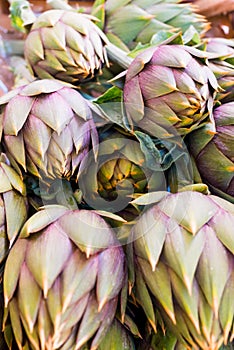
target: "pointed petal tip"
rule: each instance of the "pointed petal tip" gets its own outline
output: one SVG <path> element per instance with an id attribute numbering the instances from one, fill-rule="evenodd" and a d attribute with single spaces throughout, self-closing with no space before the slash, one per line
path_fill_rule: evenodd
<path id="1" fill-rule="evenodd" d="M 10 300 L 6 295 L 5 298 L 4 304 L 5 308 L 7 308 Z"/>
<path id="2" fill-rule="evenodd" d="M 107 301 L 106 297 L 104 300 L 103 298 L 100 302 L 99 300 L 98 308 L 98 312 L 102 312 L 101 311 L 106 303 Z"/>
<path id="3" fill-rule="evenodd" d="M 157 332 L 157 328 L 155 322 L 153 320 L 149 319 L 149 321 L 152 327 L 154 332 L 155 332 L 156 335 Z"/>
<path id="4" fill-rule="evenodd" d="M 48 293 L 48 284 L 46 280 L 44 281 L 43 292 L 44 298 L 47 299 Z"/>
<path id="5" fill-rule="evenodd" d="M 91 249 L 89 246 L 86 250 L 86 258 L 89 259 L 91 255 Z"/>
<path id="6" fill-rule="evenodd" d="M 153 272 L 155 272 L 156 267 L 156 263 L 152 261 L 150 261 L 150 264 Z"/>
<path id="7" fill-rule="evenodd" d="M 34 329 L 34 322 L 33 324 L 32 320 L 28 320 L 29 330 L 31 334 L 33 333 Z"/>
<path id="8" fill-rule="evenodd" d="M 185 275 L 184 277 L 183 275 L 183 279 L 186 287 L 190 296 L 192 296 L 192 281 L 189 280 L 191 279 L 187 278 L 189 277 Z"/>

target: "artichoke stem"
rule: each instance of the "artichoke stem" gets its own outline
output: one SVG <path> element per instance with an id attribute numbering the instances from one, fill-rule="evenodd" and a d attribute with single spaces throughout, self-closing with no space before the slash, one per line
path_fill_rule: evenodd
<path id="1" fill-rule="evenodd" d="M 122 50 L 114 45 L 110 43 L 106 46 L 107 53 L 110 60 L 116 63 L 125 69 L 128 69 L 133 60 L 133 58 L 129 57 L 126 52 Z"/>

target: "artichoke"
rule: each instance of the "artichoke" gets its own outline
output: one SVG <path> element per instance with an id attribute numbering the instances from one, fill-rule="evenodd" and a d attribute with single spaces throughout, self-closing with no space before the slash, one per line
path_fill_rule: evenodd
<path id="1" fill-rule="evenodd" d="M 77 13 L 72 11 L 54 10 L 50 10 L 41 14 L 34 23 L 25 41 L 25 57 L 36 76 L 42 79 L 47 78 L 54 78 L 75 84 L 91 78 L 100 71 L 103 65 L 108 63 L 105 47 L 108 41 L 104 33 L 94 24 L 95 18 L 86 14 Z"/>
<path id="2" fill-rule="evenodd" d="M 127 71 L 124 89 L 124 99 L 127 116 L 130 124 L 132 128 L 139 127 L 151 134 L 160 138 L 165 138 L 172 137 L 176 135 L 185 135 L 204 124 L 212 120 L 212 115 L 214 92 L 218 90 L 217 80 L 212 72 L 206 64 L 201 61 L 206 57 L 206 53 L 194 48 L 184 45 L 162 45 L 155 48 L 151 48 L 138 55 L 130 65 Z"/>
<path id="3" fill-rule="evenodd" d="M 214 193 L 229 200 L 234 203 L 234 117 L 233 113 L 234 107 L 234 102 L 229 102 L 217 107 L 214 111 L 214 117 L 217 133 L 213 134 L 208 128 L 202 128 L 193 132 L 190 136 L 188 140 L 191 152 L 194 157 L 196 165 L 199 171 L 203 181 L 207 184 Z"/>
<path id="4" fill-rule="evenodd" d="M 214 58 L 209 60 L 209 66 L 214 73 L 217 78 L 219 84 L 222 89 L 217 95 L 216 98 L 218 101 L 222 101 L 222 103 L 229 102 L 233 101 L 234 97 L 233 87 L 234 87 L 234 39 L 216 38 L 210 38 L 205 40 L 206 42 L 206 50 L 214 55 Z"/>
<path id="5" fill-rule="evenodd" d="M 108 330 L 115 315 L 119 293 L 125 282 L 125 261 L 124 254 L 112 230 L 100 216 L 95 212 L 83 210 L 70 210 L 65 207 L 53 205 L 44 207 L 44 209 L 31 216 L 22 229 L 19 238 L 11 250 L 6 262 L 4 277 L 5 321 L 3 326 L 5 333 L 11 326 L 15 346 L 20 349 L 44 350 L 49 349 L 80 350 L 85 343 L 90 342 L 90 349 L 96 349 Z"/>
<path id="6" fill-rule="evenodd" d="M 8 253 L 9 249 L 15 241 L 18 235 L 20 230 L 27 218 L 27 207 L 26 190 L 23 181 L 22 177 L 10 166 L 9 161 L 6 157 L 5 154 L 1 154 L 0 159 L 0 227 L 1 236 L 0 239 L 0 262 L 1 264 Z"/>
<path id="7" fill-rule="evenodd" d="M 78 178 L 78 184 L 83 196 L 84 201 L 91 207 L 97 209 L 112 212 L 123 212 L 128 206 L 133 197 L 143 195 L 144 193 L 159 190 L 166 190 L 166 172 L 163 167 L 167 168 L 166 164 L 161 163 L 158 158 L 158 164 L 154 158 L 147 159 L 148 153 L 142 152 L 142 146 L 135 136 L 128 133 L 124 134 L 111 128 L 103 133 L 99 131 L 100 138 L 99 141 L 99 149 L 96 163 L 92 154 L 88 154 L 82 161 Z M 158 149 L 158 155 L 160 155 L 160 151 L 164 154 L 166 150 Z M 163 162 L 163 156 L 161 161 Z"/>
<path id="8" fill-rule="evenodd" d="M 0 120 L 2 131 L 2 143 L 11 160 L 21 166 L 24 170 L 38 177 L 51 179 L 64 177 L 69 179 L 71 175 L 75 172 L 82 158 L 89 150 L 91 143 L 95 152 L 97 141 L 97 131 L 92 116 L 91 110 L 86 100 L 75 90 L 59 81 L 48 79 L 41 80 L 37 80 L 13 90 L 3 96 L 0 100 L 1 109 Z"/>
<path id="9" fill-rule="evenodd" d="M 168 31 L 180 31 L 185 32 L 192 26 L 202 35 L 210 28 L 205 17 L 196 13 L 195 8 L 190 4 L 180 4 L 180 0 L 172 0 L 168 1 L 158 0 L 129 0 L 125 1 L 107 0 L 105 1 L 104 16 L 104 31 L 111 42 L 125 50 L 132 49 L 139 43 L 145 44 L 150 42 L 152 36 L 161 30 Z M 100 11 L 100 1 L 96 0 L 97 6 L 94 5 L 97 9 L 93 11 L 94 15 Z"/>
<path id="10" fill-rule="evenodd" d="M 234 303 L 233 295 L 234 285 L 234 241 L 233 237 L 234 215 L 233 205 L 218 197 L 190 191 L 185 191 L 180 193 L 166 195 L 142 215 L 132 230 L 133 252 L 135 264 L 135 287 L 134 292 L 154 329 L 156 325 L 156 309 L 164 320 L 167 326 L 186 349 L 201 350 L 213 349 L 218 350 L 222 344 L 226 344 L 233 339 Z M 143 196 L 140 203 L 143 204 Z"/>

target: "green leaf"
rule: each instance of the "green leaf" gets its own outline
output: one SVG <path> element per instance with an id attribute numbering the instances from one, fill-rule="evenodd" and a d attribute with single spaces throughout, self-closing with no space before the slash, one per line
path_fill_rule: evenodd
<path id="1" fill-rule="evenodd" d="M 95 101 L 95 103 L 100 104 L 108 102 L 121 102 L 122 100 L 123 91 L 119 88 L 115 86 L 114 86 L 110 88 L 105 92 L 105 93 L 98 97 Z"/>
<path id="2" fill-rule="evenodd" d="M 105 0 L 95 0 L 92 6 L 91 11 L 91 15 L 95 16 L 99 21 L 95 24 L 102 30 L 104 30 L 105 20 Z"/>
<path id="3" fill-rule="evenodd" d="M 154 46 L 164 45 L 168 44 L 173 45 L 171 44 L 183 45 L 183 41 L 181 36 L 181 32 L 175 33 L 171 31 L 164 30 L 160 30 L 155 34 L 151 37 L 150 44 Z"/>

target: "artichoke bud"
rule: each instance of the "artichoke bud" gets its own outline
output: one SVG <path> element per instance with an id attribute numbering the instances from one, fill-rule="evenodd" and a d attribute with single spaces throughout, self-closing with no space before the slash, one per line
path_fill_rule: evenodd
<path id="1" fill-rule="evenodd" d="M 25 41 L 25 57 L 33 71 L 35 75 L 42 79 L 59 79 L 74 84 L 81 83 L 85 80 L 93 78 L 96 74 L 101 72 L 103 65 L 108 65 L 108 61 L 105 46 L 109 41 L 103 32 L 96 26 L 94 17 L 88 15 L 67 10 L 49 10 L 41 14 L 35 21 Z"/>
<path id="2" fill-rule="evenodd" d="M 88 342 L 96 349 L 111 325 L 115 316 L 119 294 L 124 285 L 126 277 L 125 259 L 123 251 L 116 238 L 114 232 L 96 212 L 82 210 L 70 210 L 65 207 L 57 205 L 46 206 L 29 218 L 21 230 L 20 237 L 11 250 L 7 260 L 4 275 L 4 298 L 7 312 L 6 317 L 9 322 L 5 322 L 4 332 L 7 332 L 6 325 L 11 324 L 13 340 L 21 349 L 27 342 L 30 348 L 73 348 L 79 349 Z"/>
<path id="3" fill-rule="evenodd" d="M 103 164 L 99 170 L 97 175 L 98 181 L 98 190 L 101 196 L 107 199 L 106 195 L 109 191 L 109 199 L 117 198 L 118 193 L 122 190 L 123 191 L 130 191 L 131 193 L 131 189 L 135 187 L 136 191 L 143 192 L 147 185 L 147 180 L 145 176 L 144 171 L 137 165 L 123 158 L 118 158 L 120 159 L 111 160 Z M 126 169 L 126 173 L 122 172 Z M 101 190 L 104 189 L 104 192 Z"/>
<path id="4" fill-rule="evenodd" d="M 208 54 L 199 50 L 183 45 L 162 45 L 155 48 L 149 48 L 138 55 L 131 63 L 127 71 L 124 89 L 124 99 L 127 117 L 132 130 L 135 130 L 136 126 L 154 137 L 167 138 L 174 137 L 179 135 L 183 136 L 200 127 L 202 124 L 213 123 L 212 114 L 212 105 L 214 102 L 214 94 L 220 90 L 216 77 L 206 63 L 202 61 L 202 58 L 206 58 Z"/>
<path id="5" fill-rule="evenodd" d="M 132 229 L 133 248 L 136 266 L 136 290 L 139 302 L 142 306 L 149 321 L 154 329 L 154 319 L 157 310 L 168 327 L 185 348 L 192 349 L 218 349 L 232 340 L 234 315 L 234 303 L 229 294 L 233 292 L 234 239 L 232 233 L 232 229 L 234 222 L 234 214 L 232 205 L 227 201 L 211 195 L 207 195 L 197 192 L 186 191 L 174 194 L 168 194 L 157 203 L 141 215 L 137 223 Z"/>
<path id="6" fill-rule="evenodd" d="M 36 80 L 26 85 L 21 86 L 0 98 L 0 104 L 3 110 L 2 127 L 2 142 L 7 154 L 11 157 L 16 164 L 27 172 L 47 182 L 57 178 L 66 178 L 69 180 L 77 171 L 81 161 L 90 148 L 91 143 L 94 154 L 97 148 L 98 140 L 97 130 L 92 118 L 92 112 L 86 100 L 76 90 L 72 89 L 69 85 L 56 80 L 46 79 Z M 17 118 L 15 118 L 15 108 L 17 108 Z"/>

